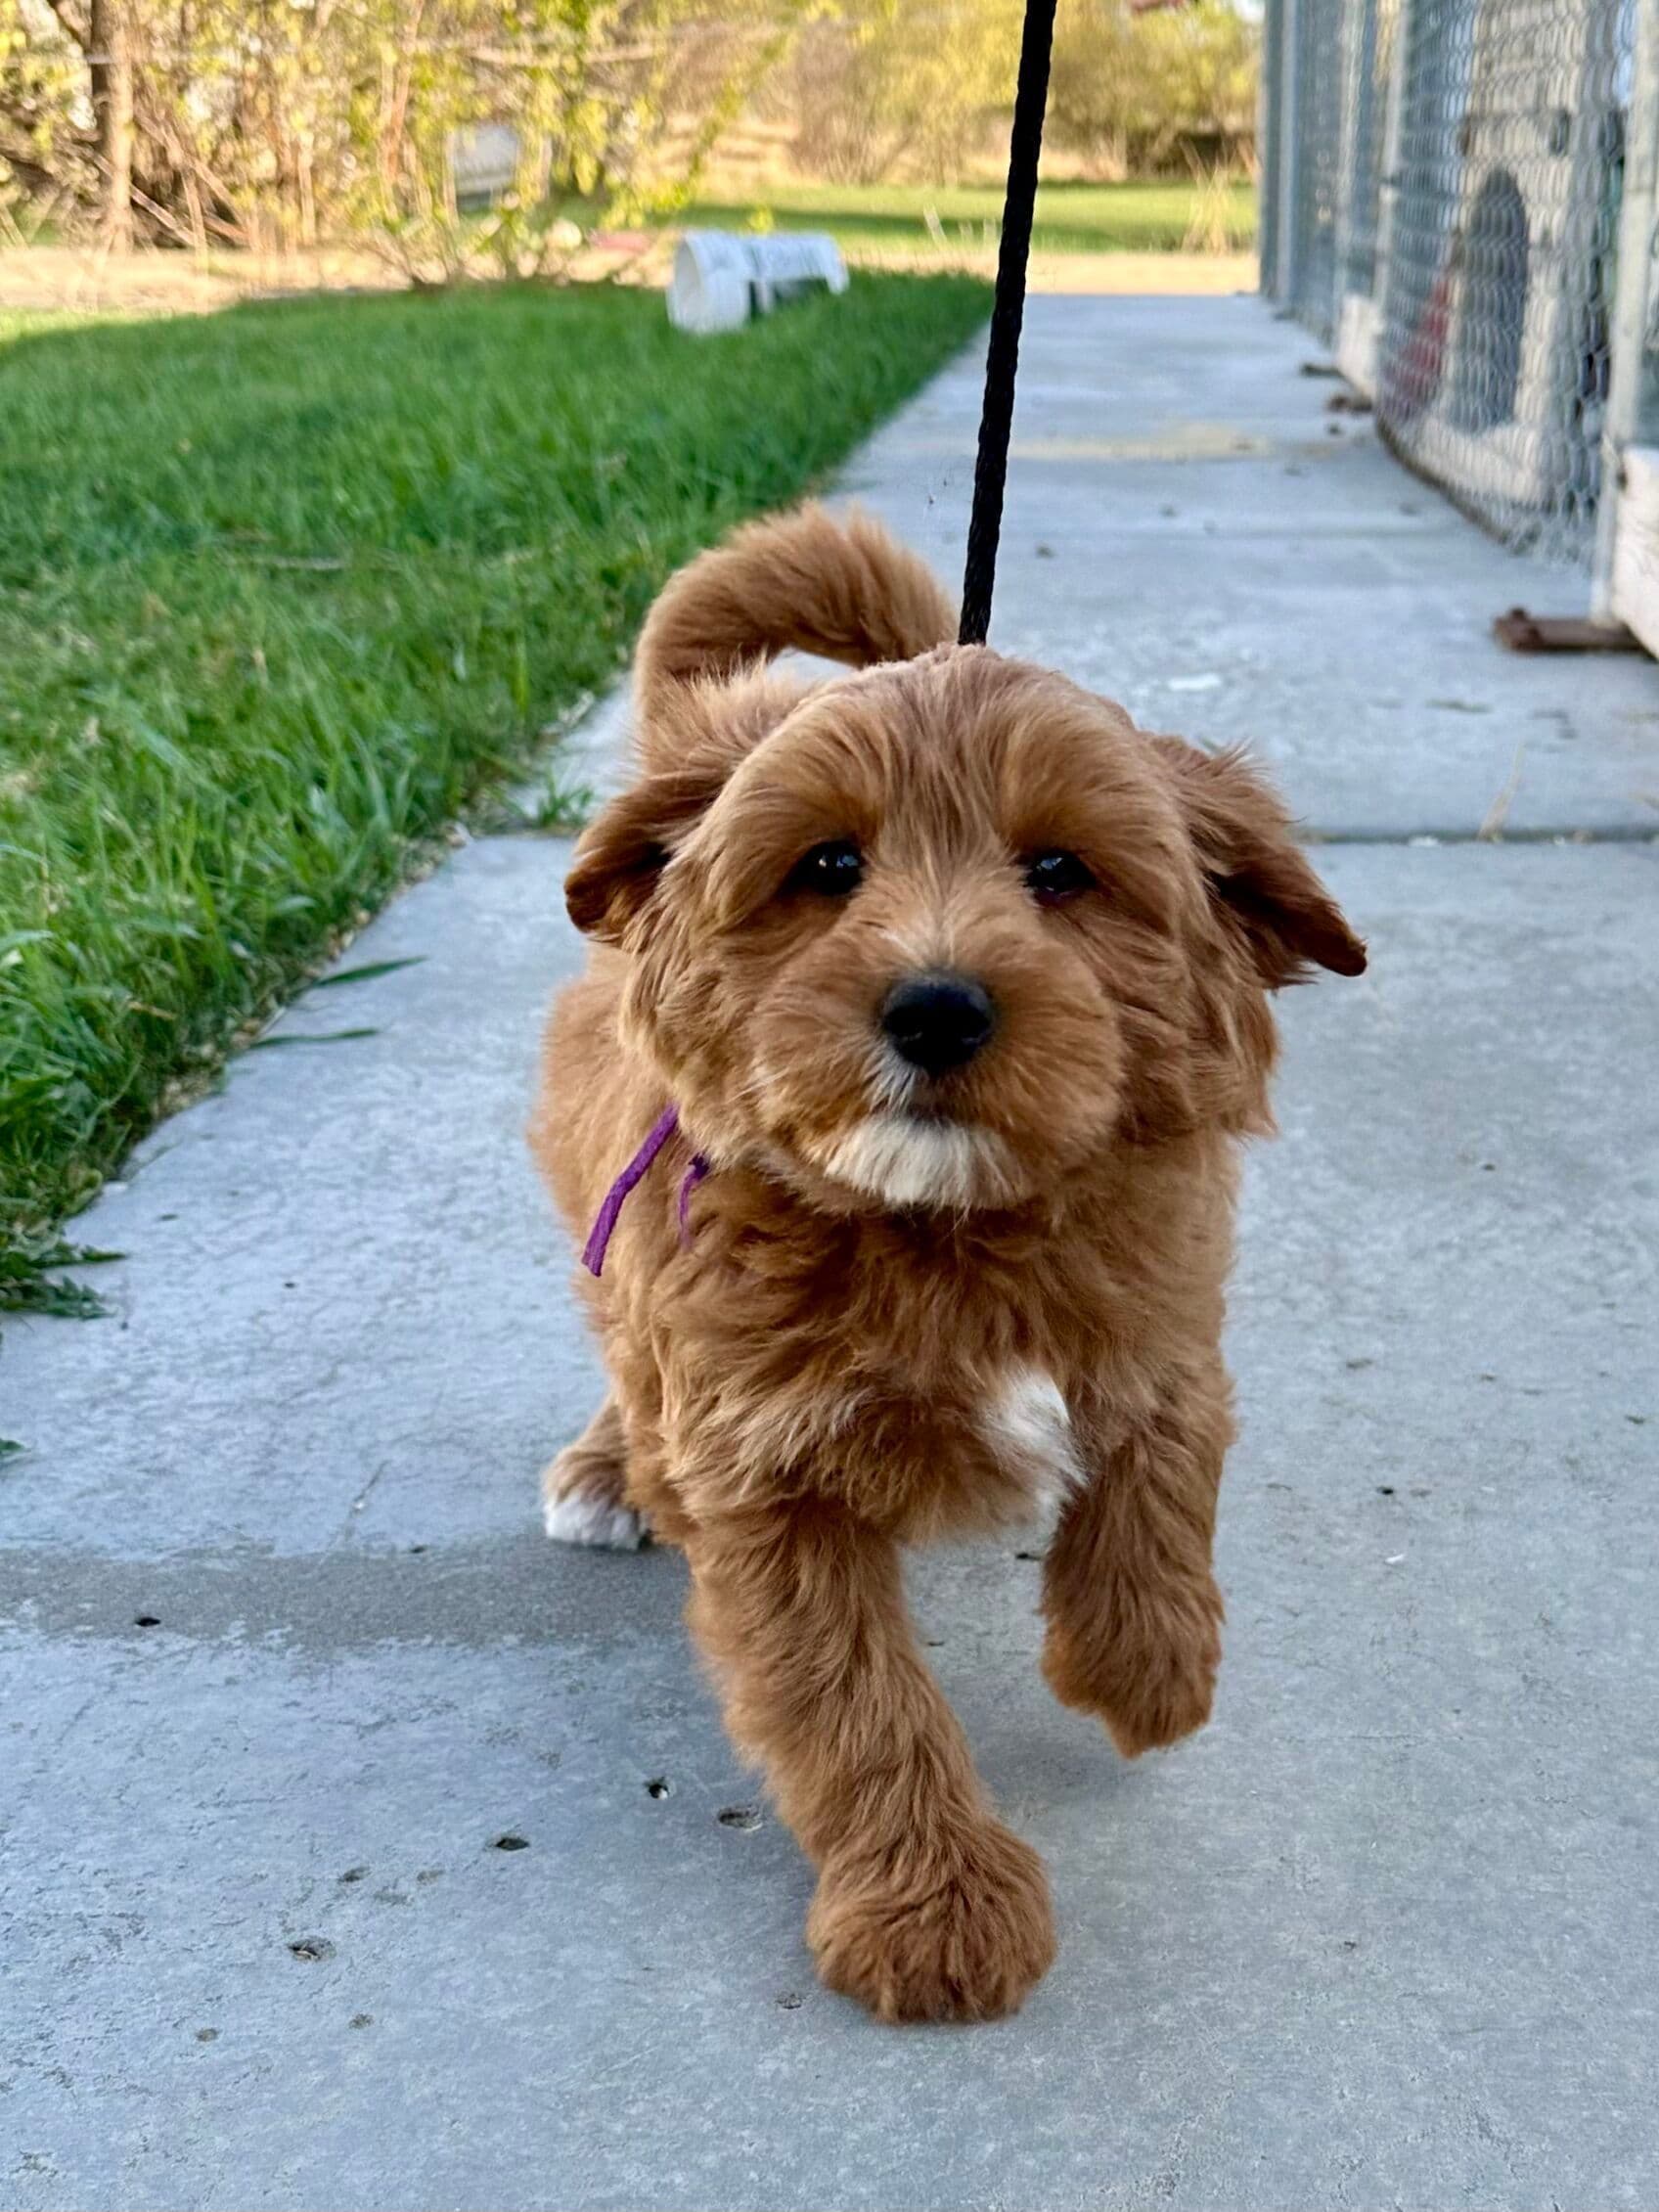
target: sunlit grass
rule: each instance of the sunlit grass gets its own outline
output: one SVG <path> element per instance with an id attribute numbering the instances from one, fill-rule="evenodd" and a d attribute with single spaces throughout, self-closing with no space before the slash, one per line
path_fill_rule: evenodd
<path id="1" fill-rule="evenodd" d="M 213 317 L 88 326 L 19 317 L 0 327 L 0 1234 L 22 1239 L 80 1202 L 165 1101 L 399 880 L 411 848 L 519 758 L 539 728 L 609 677 L 664 575 L 744 514 L 794 497 L 969 337 L 986 310 L 984 289 L 964 279 L 864 279 L 845 299 L 812 301 L 732 338 L 692 341 L 668 330 L 660 296 L 630 291 L 492 291 L 247 306 Z"/>
<path id="2" fill-rule="evenodd" d="M 783 229 L 826 229 L 847 248 L 977 249 L 996 245 L 1004 196 L 1000 186 L 860 186 L 780 182 L 730 193 L 711 192 L 676 221 L 740 229 L 758 217 Z M 1198 244 L 1247 249 L 1255 240 L 1256 197 L 1253 185 L 1160 180 L 1107 185 L 1046 183 L 1039 192 L 1032 244 L 1038 252 L 1175 251 Z"/>

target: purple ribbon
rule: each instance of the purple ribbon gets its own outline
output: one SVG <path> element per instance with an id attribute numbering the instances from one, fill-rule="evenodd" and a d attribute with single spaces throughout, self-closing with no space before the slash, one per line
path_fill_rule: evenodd
<path id="1" fill-rule="evenodd" d="M 627 1197 L 640 1183 L 679 1126 L 678 1108 L 671 1103 L 655 1122 L 641 1147 L 610 1187 L 599 1210 L 582 1253 L 582 1264 L 595 1279 L 601 1277 L 609 1242 Z M 689 1209 L 693 1192 L 709 1171 L 709 1161 L 699 1153 L 694 1155 L 681 1182 L 677 1205 L 677 1216 L 682 1243 L 690 1244 Z"/>

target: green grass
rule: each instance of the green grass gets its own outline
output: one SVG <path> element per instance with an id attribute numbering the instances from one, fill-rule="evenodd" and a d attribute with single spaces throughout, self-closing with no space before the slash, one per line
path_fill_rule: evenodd
<path id="1" fill-rule="evenodd" d="M 767 184 L 745 197 L 709 195 L 675 219 L 679 223 L 741 229 L 762 209 L 781 230 L 826 229 L 846 248 L 926 249 L 937 244 L 926 220 L 931 208 L 953 247 L 980 248 L 996 241 L 1003 205 L 1002 187 L 848 186 L 803 183 Z M 1040 188 L 1033 236 L 1034 250 L 1059 253 L 1180 249 L 1199 207 L 1201 189 L 1191 183 L 1159 181 L 1102 185 L 1053 183 Z M 1256 200 L 1252 185 L 1239 182 L 1229 191 L 1229 225 L 1234 247 L 1247 249 L 1255 241 Z"/>
<path id="2" fill-rule="evenodd" d="M 964 278 L 870 279 L 841 301 L 810 301 L 735 338 L 694 341 L 668 330 L 660 296 L 637 292 L 514 290 L 249 306 L 207 318 L 72 327 L 15 318 L 0 326 L 0 1235 L 25 1252 L 110 1170 L 178 1086 L 209 1071 L 230 1042 L 398 882 L 420 841 L 521 757 L 535 733 L 614 671 L 650 600 L 671 568 L 747 513 L 795 497 L 972 334 L 987 309 L 984 288 Z"/>

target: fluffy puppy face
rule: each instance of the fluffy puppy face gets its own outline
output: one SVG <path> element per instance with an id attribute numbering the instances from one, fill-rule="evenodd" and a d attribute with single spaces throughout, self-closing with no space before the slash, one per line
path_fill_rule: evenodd
<path id="1" fill-rule="evenodd" d="M 1050 673 L 974 650 L 949 650 L 795 696 L 730 689 L 734 725 L 721 727 L 722 693 L 698 694 L 683 769 L 643 779 L 584 837 L 566 891 L 577 924 L 632 955 L 626 1019 L 704 1150 L 719 1162 L 755 1161 L 828 1207 L 967 1209 L 1013 1206 L 1054 1188 L 1113 1143 L 1145 1142 L 1210 1118 L 1240 1129 L 1262 1123 L 1273 1035 L 1263 994 L 1313 960 L 1354 973 L 1365 957 L 1292 843 L 1278 807 L 1245 768 L 1136 731 L 1121 711 Z"/>

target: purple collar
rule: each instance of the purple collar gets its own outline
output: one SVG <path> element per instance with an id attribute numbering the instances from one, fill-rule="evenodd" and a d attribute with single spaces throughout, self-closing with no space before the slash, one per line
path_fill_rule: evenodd
<path id="1" fill-rule="evenodd" d="M 679 1130 L 678 1107 L 670 1104 L 655 1122 L 641 1147 L 610 1187 L 599 1210 L 582 1253 L 582 1264 L 595 1279 L 601 1277 L 609 1242 L 627 1197 L 645 1176 L 665 1145 Z M 710 1163 L 702 1153 L 694 1153 L 680 1184 L 677 1210 L 681 1242 L 690 1244 L 689 1205 L 693 1192 L 709 1171 Z"/>

